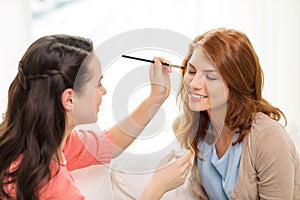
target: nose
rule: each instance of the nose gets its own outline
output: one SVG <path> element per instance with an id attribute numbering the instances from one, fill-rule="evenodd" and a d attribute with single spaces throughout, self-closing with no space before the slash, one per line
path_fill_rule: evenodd
<path id="1" fill-rule="evenodd" d="M 190 83 L 190 87 L 193 89 L 202 89 L 204 87 L 205 83 L 205 82 L 201 74 L 197 73 L 196 73 L 194 77 L 192 79 Z"/>
<path id="2" fill-rule="evenodd" d="M 106 90 L 102 85 L 100 88 L 100 92 L 102 95 L 102 96 L 106 94 L 107 91 Z"/>

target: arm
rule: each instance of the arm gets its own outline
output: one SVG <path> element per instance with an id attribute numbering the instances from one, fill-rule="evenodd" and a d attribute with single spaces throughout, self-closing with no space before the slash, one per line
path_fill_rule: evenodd
<path id="1" fill-rule="evenodd" d="M 159 200 L 165 193 L 178 187 L 184 183 L 192 165 L 192 160 L 193 156 L 189 149 L 185 154 L 185 155 L 178 159 L 174 163 L 170 163 L 174 156 L 174 152 L 169 154 L 168 156 L 161 160 L 157 168 L 157 170 L 152 176 L 152 177 L 146 186 L 139 200 Z"/>
<path id="2" fill-rule="evenodd" d="M 157 112 L 161 105 L 169 95 L 170 91 L 170 81 L 169 74 L 171 71 L 171 67 L 162 66 L 161 62 L 167 62 L 161 58 L 155 58 L 155 63 L 151 65 L 150 70 L 151 91 L 149 96 L 127 117 L 120 122 L 109 129 L 110 134 L 111 133 L 113 144 L 114 144 L 113 157 L 117 156 L 132 143 L 135 139 L 143 130 Z"/>
<path id="3" fill-rule="evenodd" d="M 71 171 L 77 169 L 86 167 L 91 165 L 100 164 L 108 164 L 111 160 L 113 147 L 110 134 L 108 132 L 104 132 L 100 134 L 93 131 L 87 130 L 89 131 L 83 130 L 73 130 L 69 135 L 63 150 L 64 155 L 67 162 L 66 168 Z"/>
<path id="4" fill-rule="evenodd" d="M 258 192 L 261 199 L 293 199 L 294 182 L 295 178 L 294 175 L 295 163 L 296 152 L 291 140 L 286 133 L 282 127 L 276 126 L 278 127 L 270 127 L 263 130 L 265 132 L 260 134 L 254 144 L 256 143 L 256 149 L 254 149 L 254 155 L 255 168 L 257 172 L 258 178 Z"/>

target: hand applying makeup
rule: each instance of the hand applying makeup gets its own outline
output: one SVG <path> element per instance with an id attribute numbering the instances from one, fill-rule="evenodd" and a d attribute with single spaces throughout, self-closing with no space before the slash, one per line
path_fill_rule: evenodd
<path id="1" fill-rule="evenodd" d="M 113 155 L 116 156 L 118 155 L 132 143 L 139 135 L 151 120 L 157 112 L 162 104 L 170 94 L 170 79 L 169 74 L 171 71 L 171 67 L 162 65 L 162 62 L 166 62 L 166 60 L 159 57 L 154 57 L 154 63 L 150 65 L 149 75 L 150 79 L 151 89 L 150 93 L 136 108 L 130 115 L 122 120 L 116 125 L 110 128 L 109 131 L 114 134 L 112 135 L 112 139 L 117 148 L 114 149 Z"/>
<path id="2" fill-rule="evenodd" d="M 170 80 L 169 73 L 173 71 L 172 70 L 170 66 L 163 66 L 162 63 L 169 63 L 164 58 L 158 57 L 154 57 L 154 64 L 151 64 L 150 71 L 151 91 L 149 98 L 151 98 L 158 104 L 162 104 L 170 94 Z"/>

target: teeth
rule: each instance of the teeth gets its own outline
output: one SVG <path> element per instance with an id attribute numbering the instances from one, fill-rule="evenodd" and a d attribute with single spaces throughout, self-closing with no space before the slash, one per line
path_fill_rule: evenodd
<path id="1" fill-rule="evenodd" d="M 207 97 L 208 96 L 199 95 L 193 94 L 195 93 L 191 93 L 191 95 L 192 97 L 202 99 Z"/>

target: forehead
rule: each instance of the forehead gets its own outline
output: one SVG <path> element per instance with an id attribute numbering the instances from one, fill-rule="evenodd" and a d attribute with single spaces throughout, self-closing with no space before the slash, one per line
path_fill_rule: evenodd
<path id="1" fill-rule="evenodd" d="M 194 49 L 192 54 L 191 58 L 190 58 L 188 63 L 190 64 L 198 70 L 202 70 L 200 71 L 207 70 L 216 70 L 215 66 L 214 65 L 208 58 L 204 53 L 202 49 L 201 48 L 198 48 Z"/>
<path id="2" fill-rule="evenodd" d="M 91 59 L 89 64 L 89 68 L 90 68 L 93 74 L 94 77 L 94 75 L 100 77 L 98 76 L 102 76 L 102 73 L 101 64 L 99 59 L 95 54 L 91 54 Z"/>

